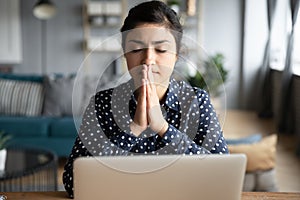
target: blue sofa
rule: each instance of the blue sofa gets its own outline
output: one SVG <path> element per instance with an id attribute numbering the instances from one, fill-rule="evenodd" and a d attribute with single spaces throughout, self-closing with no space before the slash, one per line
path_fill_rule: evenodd
<path id="1" fill-rule="evenodd" d="M 12 139 L 9 144 L 11 146 L 21 146 L 34 147 L 46 149 L 50 150 L 54 152 L 60 157 L 65 157 L 69 155 L 77 133 L 72 117 L 47 117 L 43 116 L 39 117 L 28 117 L 6 116 L 0 116 L 0 130 L 8 134 L 12 135 Z"/>
<path id="2" fill-rule="evenodd" d="M 0 73 L 0 131 L 1 131 L 12 136 L 9 146 L 24 146 L 48 149 L 54 152 L 60 157 L 67 157 L 71 151 L 72 146 L 76 137 L 77 132 L 72 115 L 68 114 L 57 113 L 59 109 L 51 107 L 52 111 L 56 109 L 56 113 L 47 113 L 45 108 L 49 92 L 47 90 L 51 88 L 53 93 L 53 88 L 46 86 L 46 76 L 32 75 L 28 75 L 6 74 Z M 25 110 L 27 109 L 32 110 L 32 105 L 31 107 L 24 103 L 26 99 L 33 96 L 32 94 L 26 96 L 25 92 L 30 90 L 24 88 L 26 84 L 32 84 L 39 87 L 41 90 L 38 101 L 34 100 L 33 105 L 36 107 L 33 113 Z M 72 88 L 69 88 L 67 92 L 72 93 Z M 22 95 L 19 99 L 14 96 Z M 56 104 L 58 107 L 58 103 L 53 102 L 52 106 Z M 59 88 L 61 83 L 56 83 L 59 87 L 55 88 Z M 18 105 L 21 101 L 24 105 Z M 26 109 L 23 109 L 25 105 Z"/>

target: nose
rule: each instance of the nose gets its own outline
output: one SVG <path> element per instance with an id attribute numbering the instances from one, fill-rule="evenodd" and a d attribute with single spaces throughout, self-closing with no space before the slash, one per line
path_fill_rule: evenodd
<path id="1" fill-rule="evenodd" d="M 155 65 L 156 63 L 156 58 L 155 51 L 153 47 L 147 47 L 149 48 L 145 48 L 144 51 L 143 64 L 145 64 L 149 66 L 151 65 Z"/>

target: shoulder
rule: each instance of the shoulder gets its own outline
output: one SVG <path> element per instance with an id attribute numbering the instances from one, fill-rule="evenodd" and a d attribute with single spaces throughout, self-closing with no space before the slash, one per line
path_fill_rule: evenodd
<path id="1" fill-rule="evenodd" d="M 95 96 L 95 100 L 96 102 L 99 101 L 102 103 L 105 102 L 110 101 L 113 95 L 113 94 L 118 93 L 115 91 L 123 91 L 123 93 L 126 87 L 127 87 L 128 83 L 125 83 L 121 84 L 115 87 L 110 88 L 103 90 L 98 91 Z"/>
<path id="2" fill-rule="evenodd" d="M 111 107 L 111 104 L 116 104 L 116 102 L 120 104 L 124 104 L 124 102 L 123 101 L 127 99 L 127 96 L 130 96 L 131 92 L 132 93 L 130 88 L 131 82 L 129 81 L 124 83 L 123 83 L 115 87 L 103 90 L 97 92 L 94 98 L 96 99 L 94 100 L 97 108 L 98 107 L 104 107 L 108 108 Z M 124 97 L 125 95 L 126 97 L 126 98 Z"/>
<path id="3" fill-rule="evenodd" d="M 113 90 L 111 87 L 110 89 L 99 91 L 97 92 L 93 98 L 90 103 L 93 103 L 97 109 L 97 110 L 103 107 L 103 106 L 108 107 L 106 106 L 110 105 L 112 92 Z"/>
<path id="4" fill-rule="evenodd" d="M 178 95 L 188 97 L 186 96 L 190 96 L 194 98 L 196 97 L 198 100 L 199 101 L 209 101 L 209 95 L 207 91 L 200 88 L 191 86 L 190 84 L 184 81 L 179 81 L 175 83 L 173 83 L 173 88 L 174 86 L 178 88 Z"/>
<path id="5" fill-rule="evenodd" d="M 113 88 L 109 88 L 111 89 L 102 90 L 97 92 L 95 96 L 95 100 L 97 101 L 101 101 L 105 100 L 110 99 L 113 92 Z"/>

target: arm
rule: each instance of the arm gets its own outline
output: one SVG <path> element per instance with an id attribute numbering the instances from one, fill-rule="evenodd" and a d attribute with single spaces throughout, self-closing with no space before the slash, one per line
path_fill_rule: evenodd
<path id="1" fill-rule="evenodd" d="M 64 169 L 63 176 L 62 178 L 65 189 L 69 195 L 70 198 L 74 198 L 73 195 L 73 164 L 75 159 L 82 156 L 92 156 L 84 146 L 79 137 L 77 137 L 73 146 L 71 154 L 70 154 L 66 164 L 65 163 Z"/>
<path id="2" fill-rule="evenodd" d="M 101 127 L 97 118 L 95 105 L 101 105 L 96 103 L 95 102 L 95 97 L 92 97 L 85 111 L 80 128 L 79 132 L 74 144 L 70 155 L 65 166 L 64 165 L 63 180 L 64 186 L 70 197 L 73 198 L 73 164 L 75 159 L 82 156 L 90 156 L 113 155 L 126 155 L 127 153 L 126 149 L 129 150 L 134 143 L 135 145 L 135 137 L 127 135 L 117 129 L 116 134 L 109 138 L 103 133 L 103 128 L 116 127 L 109 124 L 105 126 Z M 122 134 L 127 137 L 123 139 L 122 147 L 125 149 L 120 149 L 117 145 L 113 145 L 112 141 L 114 140 Z M 103 110 L 104 113 L 106 110 Z"/>
<path id="3" fill-rule="evenodd" d="M 215 112 L 211 104 L 207 93 L 203 90 L 195 89 L 195 91 L 190 91 L 195 93 L 197 98 L 189 98 L 183 93 L 182 97 L 185 97 L 178 100 L 181 102 L 181 118 L 180 127 L 175 128 L 173 125 L 169 124 L 168 130 L 165 133 L 161 139 L 160 144 L 161 147 L 166 146 L 170 149 L 171 148 L 174 153 L 196 154 L 209 153 L 228 153 L 227 145 L 224 138 L 222 134 L 221 128 L 219 123 Z"/>

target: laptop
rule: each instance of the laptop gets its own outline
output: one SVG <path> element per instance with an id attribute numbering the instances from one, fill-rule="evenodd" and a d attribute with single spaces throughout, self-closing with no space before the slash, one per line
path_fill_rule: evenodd
<path id="1" fill-rule="evenodd" d="M 240 200 L 246 165 L 246 156 L 242 154 L 217 155 L 213 154 L 211 155 L 164 155 L 122 156 L 100 157 L 81 157 L 76 159 L 74 163 L 74 196 L 75 200 L 89 199 L 90 200 L 118 200 L 122 199 L 127 200 L 194 200 L 200 199 L 209 200 L 216 200 L 220 199 L 229 200 Z"/>

